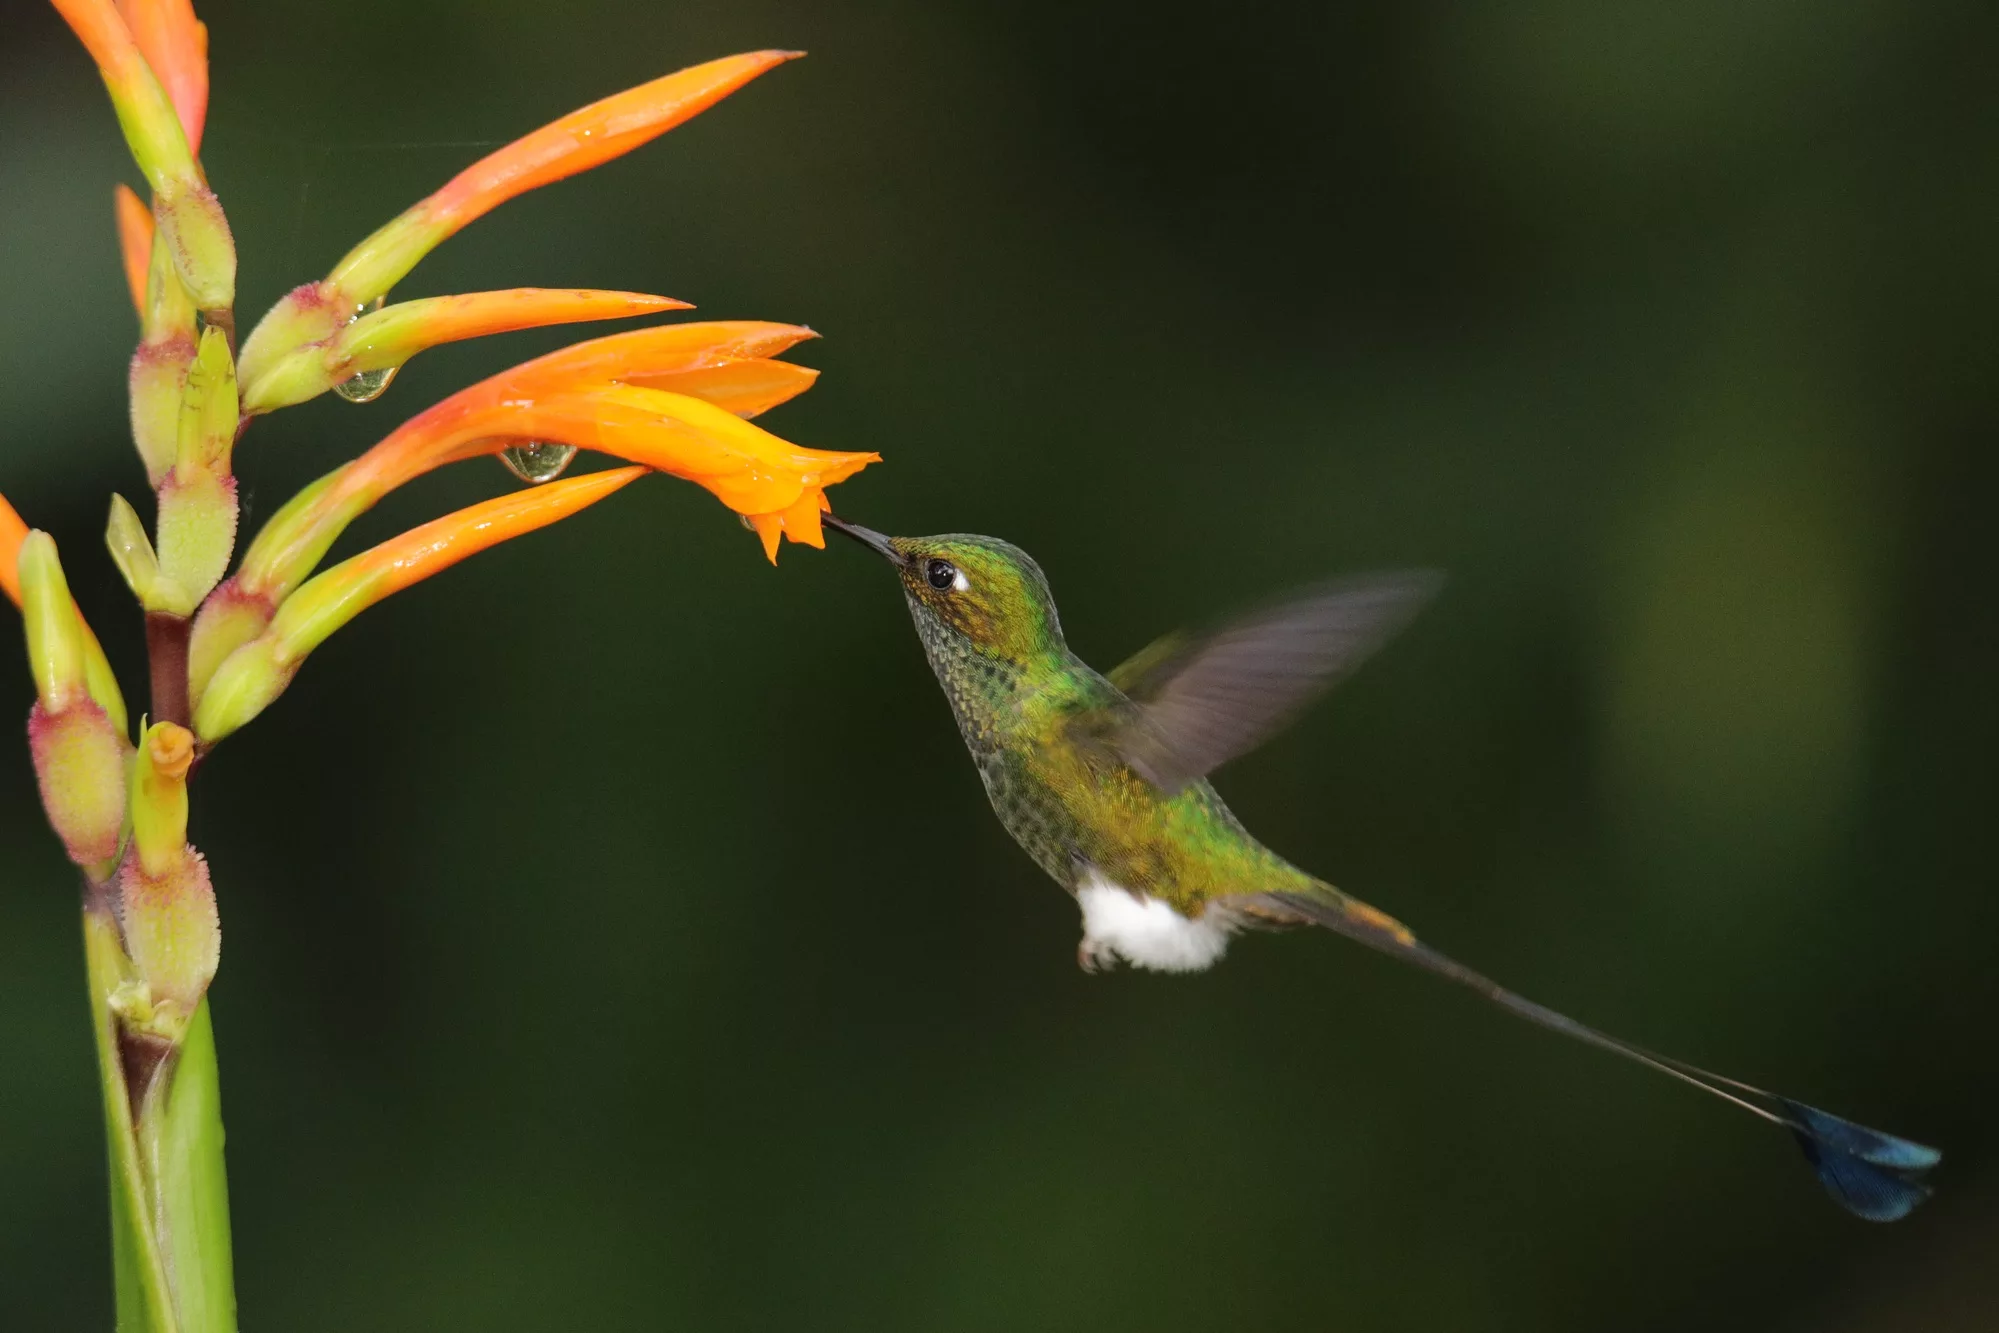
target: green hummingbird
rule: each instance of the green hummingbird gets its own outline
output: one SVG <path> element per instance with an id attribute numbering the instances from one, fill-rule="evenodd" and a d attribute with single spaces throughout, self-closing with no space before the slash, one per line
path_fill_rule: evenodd
<path id="1" fill-rule="evenodd" d="M 1217 963 L 1239 931 L 1320 926 L 1459 983 L 1520 1017 L 1663 1072 L 1791 1131 L 1834 1200 L 1857 1216 L 1882 1222 L 1903 1217 L 1929 1195 L 1923 1177 L 1941 1158 L 1937 1151 L 1626 1043 L 1512 992 L 1424 944 L 1402 923 L 1285 861 L 1253 837 L 1222 802 L 1206 775 L 1269 737 L 1315 694 L 1349 671 L 1412 617 L 1438 585 L 1432 574 L 1392 574 L 1323 584 L 1201 637 L 1169 636 L 1110 673 L 1101 675 L 1069 651 L 1044 574 L 1027 553 L 997 538 L 960 534 L 895 539 L 827 515 L 827 524 L 885 557 L 896 570 L 922 644 L 1002 824 L 1030 857 L 1077 901 L 1084 925 L 1077 961 L 1088 972 L 1122 963 L 1166 972 L 1195 972 Z"/>

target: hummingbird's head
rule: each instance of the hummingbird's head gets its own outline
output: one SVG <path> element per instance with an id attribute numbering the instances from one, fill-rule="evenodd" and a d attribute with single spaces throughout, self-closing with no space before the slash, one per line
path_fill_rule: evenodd
<path id="1" fill-rule="evenodd" d="M 1063 645 L 1052 594 L 1038 565 L 1025 551 L 996 538 L 966 534 L 893 538 L 825 514 L 825 523 L 886 558 L 896 569 L 917 627 L 933 657 L 942 647 L 970 650 L 1020 664 Z"/>

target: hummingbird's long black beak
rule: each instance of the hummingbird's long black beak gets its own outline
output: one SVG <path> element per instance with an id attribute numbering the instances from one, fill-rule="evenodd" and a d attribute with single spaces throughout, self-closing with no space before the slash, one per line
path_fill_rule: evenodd
<path id="1" fill-rule="evenodd" d="M 889 537 L 865 527 L 847 522 L 829 513 L 821 514 L 821 522 L 878 553 L 895 565 L 900 566 L 907 564 L 907 558 L 895 550 Z"/>

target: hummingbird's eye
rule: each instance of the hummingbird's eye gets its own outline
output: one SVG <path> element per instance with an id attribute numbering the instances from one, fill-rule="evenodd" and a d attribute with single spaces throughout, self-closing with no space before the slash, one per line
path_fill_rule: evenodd
<path id="1" fill-rule="evenodd" d="M 935 589 L 941 591 L 948 590 L 960 581 L 959 571 L 949 562 L 942 559 L 931 559 L 926 565 L 926 577 L 929 584 Z"/>

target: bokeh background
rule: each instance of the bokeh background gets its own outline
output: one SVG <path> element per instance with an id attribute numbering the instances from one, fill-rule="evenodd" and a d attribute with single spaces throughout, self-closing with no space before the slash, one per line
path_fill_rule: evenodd
<path id="1" fill-rule="evenodd" d="M 483 151 L 593 97 L 720 53 L 779 44 L 813 52 L 631 158 L 510 205 L 442 248 L 398 290 L 405 296 L 537 283 L 666 291 L 710 315 L 810 322 L 821 385 L 765 422 L 798 441 L 887 456 L 834 497 L 850 516 L 893 532 L 991 531 L 1042 558 L 1080 653 L 1106 666 L 1162 632 L 1332 572 L 1421 564 L 1450 570 L 1448 593 L 1361 675 L 1220 785 L 1266 840 L 1508 982 L 1613 1031 L 1949 1149 L 1937 1200 L 1897 1228 L 1858 1224 L 1826 1203 L 1780 1133 L 1665 1081 L 1543 1034 L 1331 937 L 1255 937 L 1200 979 L 1077 973 L 1075 912 L 993 822 L 883 568 L 854 549 L 786 549 L 779 569 L 705 492 L 663 479 L 393 599 L 321 649 L 285 698 L 201 771 L 193 832 L 215 869 L 227 939 L 216 1003 L 244 1325 L 270 1329 L 1985 1330 L 1999 1319 L 1999 1153 L 1995 1153 L 1994 598 L 1999 20 L 1990 4 L 1835 3 L 1228 5 L 362 0 L 338 6 L 206 0 L 216 78 L 207 163 L 239 237 L 244 320 Z M 135 331 L 114 252 L 110 184 L 134 179 L 94 72 L 49 10 L 15 0 L 0 24 L 0 488 L 63 542 L 73 582 L 129 681 L 141 679 L 137 627 L 98 540 L 108 491 L 144 489 L 123 428 L 123 368 Z M 37 811 L 24 747 L 0 769 L 0 1328 L 97 1331 L 111 1324 L 100 1133 L 71 874 Z M 370 407 L 327 398 L 260 423 L 239 454 L 251 521 L 445 392 L 560 341 L 560 332 L 432 352 Z M 410 487 L 354 528 L 349 549 L 511 484 L 498 466 L 466 464 Z M 0 698 L 29 701 L 23 656 L 0 652 Z"/>

